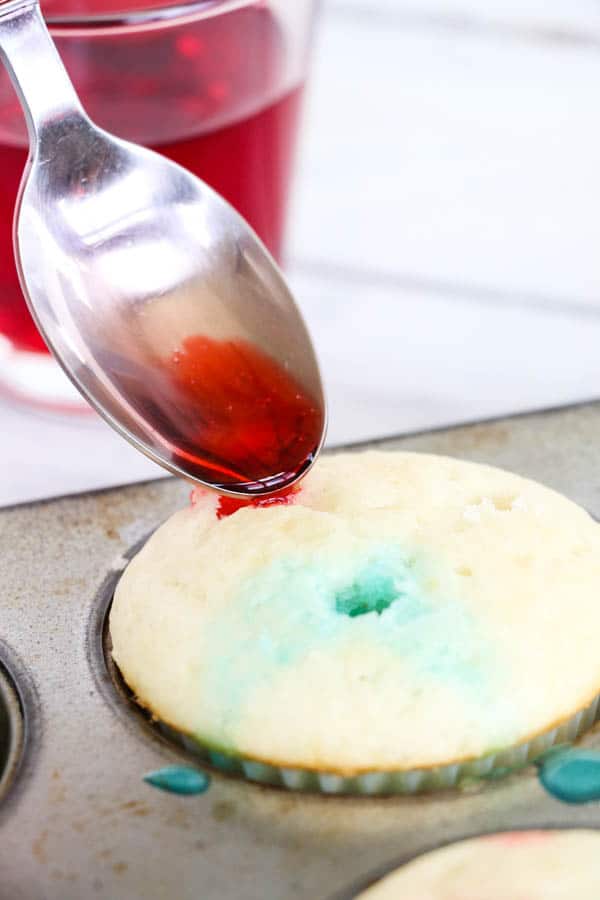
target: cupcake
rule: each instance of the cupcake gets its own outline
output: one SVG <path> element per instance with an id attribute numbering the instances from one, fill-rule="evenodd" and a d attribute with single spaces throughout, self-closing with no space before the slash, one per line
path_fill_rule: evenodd
<path id="1" fill-rule="evenodd" d="M 110 616 L 113 658 L 139 703 L 175 737 L 217 765 L 242 771 L 249 777 L 295 788 L 345 792 L 410 792 L 448 786 L 522 765 L 558 742 L 573 739 L 594 722 L 600 688 L 600 660 L 596 635 L 600 617 L 600 527 L 581 507 L 539 484 L 491 467 L 431 455 L 392 452 L 325 455 L 294 491 L 247 505 L 209 492 L 194 492 L 194 505 L 175 514 L 154 534 L 127 568 L 117 587 Z"/>
<path id="2" fill-rule="evenodd" d="M 600 833 L 591 830 L 508 832 L 462 841 L 424 855 L 397 870 L 357 896 L 356 900 L 457 900 L 532 900 L 597 900 L 600 895 Z"/>

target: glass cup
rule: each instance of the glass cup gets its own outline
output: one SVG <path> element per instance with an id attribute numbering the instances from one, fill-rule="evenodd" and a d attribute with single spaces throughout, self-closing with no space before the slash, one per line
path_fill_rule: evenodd
<path id="1" fill-rule="evenodd" d="M 281 260 L 285 218 L 307 60 L 317 0 L 200 0 L 196 2 L 135 0 L 42 0 L 43 10 L 60 53 L 85 106 L 94 121 L 119 136 L 149 146 L 200 176 L 234 205 L 251 224 L 277 259 Z M 20 180 L 27 158 L 27 137 L 22 112 L 5 70 L 0 65 L 0 391 L 46 408 L 81 409 L 87 406 L 49 354 L 31 318 L 19 285 L 12 250 L 12 218 Z"/>

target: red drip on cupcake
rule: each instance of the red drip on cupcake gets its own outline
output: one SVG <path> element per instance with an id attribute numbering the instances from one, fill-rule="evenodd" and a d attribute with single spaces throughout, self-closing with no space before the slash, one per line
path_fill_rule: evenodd
<path id="1" fill-rule="evenodd" d="M 548 839 L 551 833 L 546 831 L 538 830 L 527 831 L 507 832 L 491 835 L 488 840 L 498 843 L 501 843 L 509 846 L 544 842 Z"/>
<path id="2" fill-rule="evenodd" d="M 295 501 L 295 497 L 299 492 L 299 487 L 292 486 L 266 496 L 260 496 L 249 499 L 224 495 L 219 497 L 216 510 L 217 519 L 223 519 L 233 514 L 242 508 L 249 507 L 262 508 L 277 505 L 290 505 Z M 192 508 L 196 506 L 203 491 L 199 489 L 193 489 L 190 494 L 190 501 Z"/>

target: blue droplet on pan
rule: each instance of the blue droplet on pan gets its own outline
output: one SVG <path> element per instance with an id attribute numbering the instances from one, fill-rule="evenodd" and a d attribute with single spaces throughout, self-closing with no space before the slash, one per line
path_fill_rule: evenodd
<path id="1" fill-rule="evenodd" d="M 544 788 L 553 796 L 564 802 L 572 804 L 581 804 L 600 800 L 600 753 L 592 750 L 568 748 L 562 747 L 550 752 L 537 761 L 539 779 Z"/>
<path id="2" fill-rule="evenodd" d="M 194 768 L 174 765 L 157 770 L 144 776 L 143 780 L 152 786 L 164 791 L 185 796 L 202 794 L 210 787 L 210 776 Z"/>

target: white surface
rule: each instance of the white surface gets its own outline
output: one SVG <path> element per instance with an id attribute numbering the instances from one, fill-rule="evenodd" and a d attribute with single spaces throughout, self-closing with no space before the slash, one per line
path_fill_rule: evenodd
<path id="1" fill-rule="evenodd" d="M 549 37 L 553 35 L 558 40 L 561 36 L 577 34 L 583 39 L 600 33 L 600 7 L 596 0 L 503 0 L 331 0 L 327 0 L 328 11 L 347 17 L 349 12 L 366 17 L 372 22 L 374 18 L 400 21 L 415 24 L 420 20 L 427 25 L 466 27 L 470 25 L 503 26 L 515 33 L 521 28 L 533 29 Z"/>
<path id="2" fill-rule="evenodd" d="M 591 397 L 600 392 L 600 268 L 598 246 L 600 130 L 595 89 L 600 82 L 600 5 L 593 0 L 489 0 L 484 4 L 463 0 L 327 0 L 307 105 L 306 130 L 290 233 L 292 279 L 320 352 L 331 404 L 330 442 L 336 443 Z M 0 504 L 121 483 L 163 474 L 98 421 L 69 422 L 0 405 Z"/>
<path id="3" fill-rule="evenodd" d="M 597 174 L 600 151 L 600 128 L 593 108 L 600 77 L 600 52 L 542 42 L 507 42 L 486 31 L 484 35 L 399 25 L 394 29 L 336 15 L 322 34 L 309 110 L 310 128 L 303 165 L 303 192 L 298 195 L 292 249 L 296 257 L 323 260 L 339 266 L 391 272 L 438 283 L 552 297 L 574 303 L 596 302 L 600 293 L 600 270 L 597 251 L 600 181 Z"/>
<path id="4" fill-rule="evenodd" d="M 458 294 L 437 295 L 423 290 L 360 284 L 342 280 L 325 285 L 319 280 L 295 278 L 306 318 L 315 337 L 330 398 L 330 442 L 340 443 L 420 429 L 589 398 L 600 383 L 600 317 L 591 318 L 571 312 L 530 310 L 507 304 L 476 303 Z"/>

